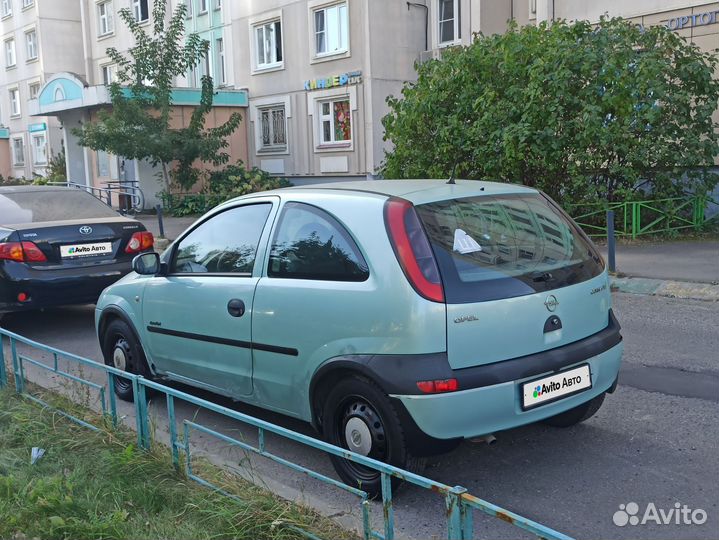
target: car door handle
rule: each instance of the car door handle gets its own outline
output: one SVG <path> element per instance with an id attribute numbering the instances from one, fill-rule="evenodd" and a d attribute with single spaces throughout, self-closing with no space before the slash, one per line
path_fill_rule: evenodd
<path id="1" fill-rule="evenodd" d="M 228 302 L 227 307 L 228 312 L 231 316 L 236 317 L 240 317 L 244 315 L 245 311 L 245 304 L 242 300 L 238 299 L 233 299 Z"/>

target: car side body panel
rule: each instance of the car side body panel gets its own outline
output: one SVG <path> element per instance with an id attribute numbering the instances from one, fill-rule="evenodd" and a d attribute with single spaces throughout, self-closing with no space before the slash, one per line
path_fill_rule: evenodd
<path id="1" fill-rule="evenodd" d="M 386 196 L 365 196 L 353 199 L 331 191 L 318 197 L 297 191 L 287 193 L 282 202 L 304 202 L 319 206 L 339 220 L 353 237 L 369 266 L 369 278 L 362 282 L 349 282 L 275 278 L 267 277 L 266 267 L 257 286 L 253 309 L 253 342 L 271 343 L 298 350 L 297 356 L 255 349 L 253 353 L 255 398 L 260 404 L 270 403 L 287 413 L 309 421 L 311 417 L 309 388 L 313 376 L 324 362 L 335 357 L 349 355 L 374 355 L 435 353 L 446 350 L 446 305 L 422 299 L 408 283 L 393 253 L 384 225 L 383 212 Z"/>

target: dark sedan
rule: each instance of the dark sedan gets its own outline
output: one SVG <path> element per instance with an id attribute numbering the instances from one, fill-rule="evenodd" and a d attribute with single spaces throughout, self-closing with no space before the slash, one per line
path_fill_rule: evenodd
<path id="1" fill-rule="evenodd" d="M 154 238 L 139 221 L 122 216 L 84 190 L 74 188 L 42 186 L 0 187 L 0 313 L 62 305 L 92 303 L 96 302 L 102 290 L 129 272 L 134 255 L 153 249 Z"/>

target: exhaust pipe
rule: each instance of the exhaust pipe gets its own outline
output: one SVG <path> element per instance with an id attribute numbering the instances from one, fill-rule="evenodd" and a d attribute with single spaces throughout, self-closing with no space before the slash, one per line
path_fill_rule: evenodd
<path id="1" fill-rule="evenodd" d="M 475 443 L 485 443 L 490 446 L 496 444 L 497 440 L 495 436 L 492 434 L 488 434 L 483 436 L 470 439 L 470 442 Z"/>

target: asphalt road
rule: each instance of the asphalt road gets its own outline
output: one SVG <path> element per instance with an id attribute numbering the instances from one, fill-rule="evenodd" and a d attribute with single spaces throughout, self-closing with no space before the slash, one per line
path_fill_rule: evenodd
<path id="1" fill-rule="evenodd" d="M 626 352 L 617 393 L 608 397 L 599 413 L 585 424 L 564 430 L 535 425 L 500 433 L 496 445 L 465 442 L 459 449 L 430 463 L 424 474 L 447 484 L 465 486 L 471 493 L 578 538 L 643 539 L 719 539 L 719 357 L 719 304 L 615 293 L 615 310 L 623 327 Z M 242 453 L 204 437 L 196 443 L 221 463 L 233 465 L 276 491 L 321 507 L 328 514 L 358 516 L 355 499 L 261 459 L 246 460 Z M 92 326 L 92 307 L 79 307 L 5 316 L 1 325 L 33 339 L 97 360 L 101 357 Z M 411 486 L 397 493 L 395 501 L 397 531 L 415 538 L 446 537 L 442 499 L 431 493 Z M 641 516 L 649 503 L 667 513 L 677 503 L 705 511 L 708 517 L 704 525 L 614 525 L 612 517 L 622 503 L 637 502 Z M 328 458 L 297 445 L 269 437 L 268 446 L 279 454 L 333 476 Z M 520 538 L 522 532 L 496 519 L 475 514 L 475 538 Z M 256 439 L 252 431 L 211 413 L 200 413 L 196 420 L 249 441 Z M 238 404 L 233 407 L 310 435 L 311 429 L 302 423 Z M 166 422 L 164 407 L 155 404 L 157 438 L 164 439 Z M 178 415 L 190 417 L 197 413 L 190 406 L 178 407 Z M 373 506 L 373 515 L 381 514 L 380 506 Z M 228 400 L 213 398 L 228 406 Z"/>

